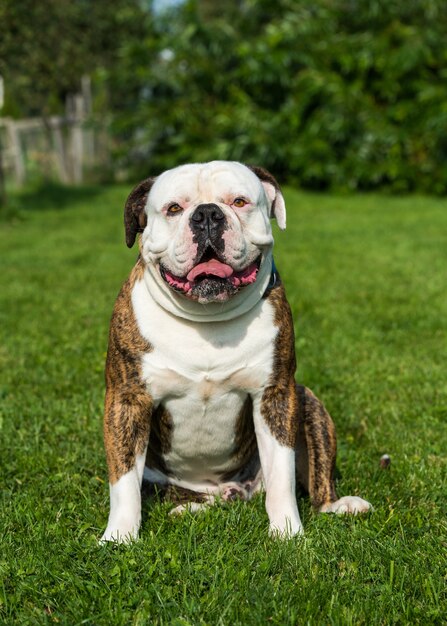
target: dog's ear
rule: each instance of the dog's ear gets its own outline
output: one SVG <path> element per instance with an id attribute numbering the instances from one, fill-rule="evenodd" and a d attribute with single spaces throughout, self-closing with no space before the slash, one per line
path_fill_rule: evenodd
<path id="1" fill-rule="evenodd" d="M 284 198 L 281 191 L 278 183 L 272 174 L 265 169 L 258 166 L 248 165 L 249 169 L 255 173 L 261 181 L 268 199 L 270 200 L 271 208 L 270 217 L 275 217 L 279 227 L 283 231 L 286 227 L 286 211 Z"/>
<path id="2" fill-rule="evenodd" d="M 131 248 L 135 241 L 137 233 L 143 232 L 147 222 L 145 208 L 149 192 L 156 178 L 149 178 L 136 185 L 128 197 L 125 205 L 124 216 L 125 233 L 127 246 Z"/>

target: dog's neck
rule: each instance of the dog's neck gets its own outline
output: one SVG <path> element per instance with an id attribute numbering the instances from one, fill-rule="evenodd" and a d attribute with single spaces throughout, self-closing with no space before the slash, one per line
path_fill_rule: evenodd
<path id="1" fill-rule="evenodd" d="M 272 254 L 270 250 L 262 262 L 255 282 L 246 286 L 238 293 L 228 301 L 223 303 L 216 303 L 200 304 L 183 296 L 168 288 L 154 265 L 150 264 L 145 267 L 144 280 L 150 294 L 157 304 L 173 315 L 195 322 L 212 322 L 232 320 L 250 311 L 262 298 L 270 282 L 272 270 Z"/>

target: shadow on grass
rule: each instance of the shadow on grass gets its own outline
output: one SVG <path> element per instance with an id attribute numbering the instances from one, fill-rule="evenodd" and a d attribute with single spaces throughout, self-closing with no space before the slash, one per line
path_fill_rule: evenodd
<path id="1" fill-rule="evenodd" d="M 185 488 L 177 487 L 172 485 L 164 486 L 153 484 L 143 479 L 142 490 L 142 498 L 143 508 L 148 507 L 155 503 L 168 502 L 176 506 L 193 502 L 202 503 L 206 501 L 206 496 L 202 493 L 193 491 Z"/>
<path id="2" fill-rule="evenodd" d="M 9 194 L 6 205 L 0 208 L 0 219 L 8 220 L 15 218 L 20 218 L 21 214 L 32 212 L 37 212 L 50 209 L 58 209 L 62 210 L 72 205 L 77 202 L 81 202 L 96 196 L 104 189 L 99 185 L 68 186 L 52 182 L 35 184 L 28 187 L 24 190 L 15 192 Z"/>

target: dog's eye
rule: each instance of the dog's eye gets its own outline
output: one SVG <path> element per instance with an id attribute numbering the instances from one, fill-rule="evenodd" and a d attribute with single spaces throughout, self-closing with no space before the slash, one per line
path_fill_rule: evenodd
<path id="1" fill-rule="evenodd" d="M 235 206 L 237 208 L 241 208 L 247 204 L 247 203 L 243 198 L 237 197 L 233 202 L 233 206 Z"/>
<path id="2" fill-rule="evenodd" d="M 179 213 L 183 211 L 182 207 L 178 204 L 176 203 L 174 203 L 170 205 L 167 210 L 168 215 L 171 215 Z"/>

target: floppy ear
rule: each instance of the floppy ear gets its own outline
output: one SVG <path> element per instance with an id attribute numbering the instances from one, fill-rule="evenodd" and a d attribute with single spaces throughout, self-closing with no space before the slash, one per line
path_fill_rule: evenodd
<path id="1" fill-rule="evenodd" d="M 147 222 L 145 208 L 149 192 L 156 178 L 149 178 L 136 185 L 128 197 L 125 205 L 124 216 L 125 233 L 127 246 L 131 248 L 135 241 L 137 233 L 143 232 Z"/>
<path id="2" fill-rule="evenodd" d="M 275 217 L 279 227 L 283 231 L 286 227 L 286 213 L 285 202 L 278 183 L 272 174 L 271 174 L 264 168 L 257 166 L 248 165 L 249 169 L 255 173 L 261 181 L 268 199 L 270 200 L 271 206 L 271 210 L 270 217 Z"/>

